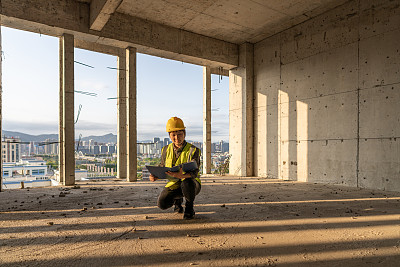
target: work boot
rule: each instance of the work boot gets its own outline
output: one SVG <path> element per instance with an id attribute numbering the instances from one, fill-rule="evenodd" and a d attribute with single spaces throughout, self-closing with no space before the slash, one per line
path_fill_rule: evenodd
<path id="1" fill-rule="evenodd" d="M 185 209 L 185 210 L 183 218 L 189 220 L 189 219 L 193 219 L 195 214 L 194 207 L 193 209 L 193 204 L 192 202 L 188 203 L 186 200 Z"/>
<path id="2" fill-rule="evenodd" d="M 174 212 L 177 213 L 183 213 L 183 209 L 182 205 L 183 199 L 175 199 L 174 202 Z"/>

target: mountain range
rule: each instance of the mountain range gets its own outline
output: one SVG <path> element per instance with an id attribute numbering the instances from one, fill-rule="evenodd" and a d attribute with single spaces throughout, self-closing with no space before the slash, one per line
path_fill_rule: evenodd
<path id="1" fill-rule="evenodd" d="M 30 141 L 39 142 L 43 142 L 47 139 L 59 140 L 58 139 L 58 134 L 50 134 L 32 135 L 24 133 L 12 131 L 3 130 L 1 135 L 8 137 L 18 137 L 20 138 L 22 142 L 32 142 Z M 83 137 L 82 136 L 81 141 L 87 141 L 91 139 L 99 143 L 116 143 L 117 141 L 117 136 L 111 133 L 100 136 L 93 136 Z M 76 138 L 75 136 L 76 140 L 79 140 Z"/>

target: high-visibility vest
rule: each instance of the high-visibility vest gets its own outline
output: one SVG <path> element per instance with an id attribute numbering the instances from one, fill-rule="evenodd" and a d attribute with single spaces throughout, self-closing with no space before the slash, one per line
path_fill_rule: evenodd
<path id="1" fill-rule="evenodd" d="M 168 145 L 166 153 L 165 163 L 165 167 L 169 167 L 169 168 L 185 163 L 190 162 L 197 148 L 193 146 L 189 143 L 186 144 L 181 153 L 179 157 L 177 158 L 175 163 L 173 163 L 173 160 L 175 156 L 174 152 L 173 143 L 172 143 Z M 171 189 L 175 189 L 179 187 L 181 185 L 179 184 L 180 180 L 174 181 L 170 180 L 166 185 L 165 187 L 167 187 Z M 196 177 L 195 179 L 201 184 L 201 182 L 200 178 Z"/>

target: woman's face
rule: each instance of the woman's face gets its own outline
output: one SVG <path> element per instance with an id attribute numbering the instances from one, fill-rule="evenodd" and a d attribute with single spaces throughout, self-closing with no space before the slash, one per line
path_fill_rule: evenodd
<path id="1" fill-rule="evenodd" d="M 179 131 L 170 132 L 169 134 L 170 138 L 175 147 L 176 147 L 180 148 L 182 145 L 185 139 L 185 135 L 184 131 L 181 130 Z"/>

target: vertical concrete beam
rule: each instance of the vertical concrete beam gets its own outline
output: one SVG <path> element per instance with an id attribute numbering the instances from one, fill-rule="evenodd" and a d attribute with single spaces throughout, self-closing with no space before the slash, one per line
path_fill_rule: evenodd
<path id="1" fill-rule="evenodd" d="M 63 120 L 64 114 L 63 110 L 64 104 L 63 100 L 64 82 L 64 67 L 63 69 L 64 61 L 64 56 L 63 45 L 64 41 L 62 37 L 59 40 L 59 152 L 58 156 L 59 160 L 59 182 L 63 184 L 64 182 L 64 135 L 63 130 L 64 125 Z"/>
<path id="2" fill-rule="evenodd" d="M 0 25 L 0 152 L 0 192 L 2 191 L 3 181 L 3 168 L 2 163 L 3 159 L 2 150 L 2 61 L 3 57 L 2 50 L 2 41 L 1 26 L 1 22 Z M 1 21 L 1 17 L 0 19 Z"/>
<path id="3" fill-rule="evenodd" d="M 126 58 L 124 52 L 119 53 L 118 60 L 118 89 L 117 112 L 117 151 L 118 155 L 117 160 L 117 177 L 121 179 L 127 179 L 127 169 L 126 165 L 127 161 L 127 144 L 126 123 L 127 119 L 126 115 L 127 111 L 126 102 Z"/>
<path id="4" fill-rule="evenodd" d="M 211 71 L 210 67 L 204 66 L 203 69 L 203 174 L 211 174 Z"/>
<path id="5" fill-rule="evenodd" d="M 75 184 L 75 149 L 74 126 L 74 36 L 69 34 L 65 34 L 61 37 L 62 41 L 62 53 L 63 85 L 62 83 L 63 89 L 63 153 L 64 171 L 63 169 L 64 177 L 64 185 L 71 185 Z"/>
<path id="6" fill-rule="evenodd" d="M 128 47 L 126 50 L 126 83 L 127 111 L 127 130 L 126 134 L 127 138 L 127 181 L 132 182 L 137 181 L 137 130 L 136 109 L 137 111 L 136 102 L 136 48 Z"/>
<path id="7" fill-rule="evenodd" d="M 229 173 L 233 175 L 246 176 L 252 176 L 254 172 L 253 163 L 254 154 L 253 145 L 254 147 L 253 119 L 254 107 L 253 78 L 254 61 L 253 54 L 254 49 L 252 44 L 248 43 L 245 43 L 239 46 L 239 66 L 231 70 L 229 74 L 229 128 L 230 132 L 229 136 L 230 148 L 230 153 L 232 157 L 230 162 Z"/>

